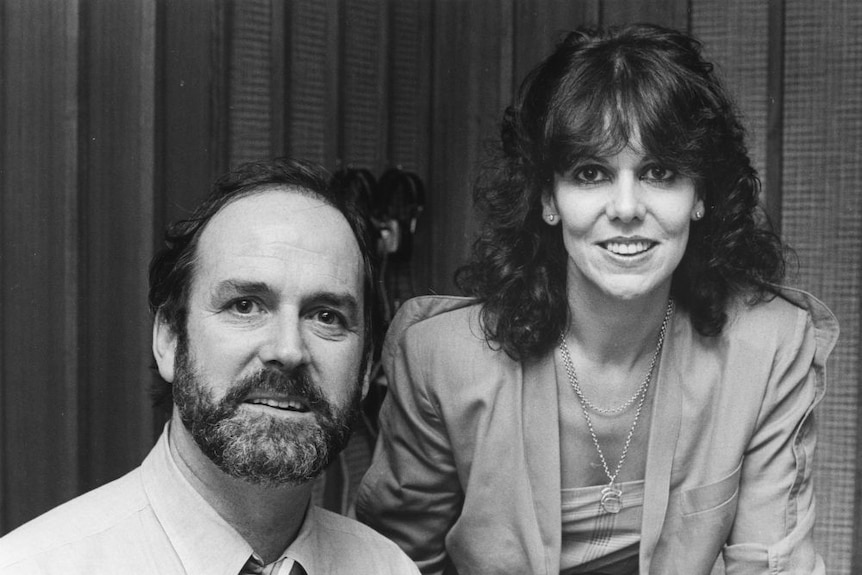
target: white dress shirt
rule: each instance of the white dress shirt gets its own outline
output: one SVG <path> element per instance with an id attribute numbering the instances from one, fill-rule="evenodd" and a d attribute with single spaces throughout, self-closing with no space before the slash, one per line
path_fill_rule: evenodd
<path id="1" fill-rule="evenodd" d="M 182 475 L 171 455 L 167 428 L 139 468 L 114 481 L 64 504 L 22 526 L 0 539 L 0 574 L 79 574 L 97 575 L 102 573 L 238 575 L 254 550 L 200 495 Z M 310 575 L 337 574 L 399 575 L 418 574 L 417 568 L 395 544 L 358 522 L 311 505 L 296 538 L 274 564 L 267 566 L 273 574 L 288 575 L 296 562 Z"/>

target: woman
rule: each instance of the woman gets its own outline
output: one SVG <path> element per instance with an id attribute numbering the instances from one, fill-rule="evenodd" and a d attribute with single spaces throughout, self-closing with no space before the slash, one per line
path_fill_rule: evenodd
<path id="1" fill-rule="evenodd" d="M 658 573 L 708 574 L 723 557 L 728 573 L 824 573 L 824 565 L 811 544 L 814 515 L 811 462 L 815 439 L 812 411 L 824 392 L 826 359 L 837 338 L 837 323 L 827 308 L 808 294 L 778 287 L 784 272 L 784 251 L 779 238 L 764 227 L 757 203 L 759 182 L 748 158 L 736 112 L 693 38 L 655 26 L 636 25 L 620 29 L 573 32 L 529 75 L 503 121 L 500 165 L 476 192 L 485 223 L 471 263 L 459 272 L 459 282 L 471 298 L 425 297 L 405 303 L 391 326 L 383 354 L 391 389 L 382 410 L 378 449 L 357 498 L 358 517 L 399 543 L 426 573 Z"/>

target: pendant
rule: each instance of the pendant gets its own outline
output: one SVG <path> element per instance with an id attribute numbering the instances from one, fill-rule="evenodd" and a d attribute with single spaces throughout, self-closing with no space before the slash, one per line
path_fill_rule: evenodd
<path id="1" fill-rule="evenodd" d="M 619 513 L 623 506 L 621 501 L 622 491 L 615 487 L 614 483 L 610 483 L 609 485 L 602 489 L 600 504 L 605 511 L 609 513 L 615 514 Z"/>

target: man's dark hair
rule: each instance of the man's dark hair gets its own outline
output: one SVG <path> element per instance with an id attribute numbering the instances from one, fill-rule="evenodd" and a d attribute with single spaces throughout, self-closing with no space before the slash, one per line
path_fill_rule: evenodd
<path id="1" fill-rule="evenodd" d="M 216 180 L 209 195 L 199 204 L 190 217 L 173 223 L 165 233 L 165 246 L 156 253 L 149 266 L 149 307 L 159 321 L 164 321 L 174 334 L 181 338 L 185 338 L 189 296 L 197 259 L 197 247 L 201 234 L 212 218 L 226 206 L 239 199 L 267 189 L 286 188 L 293 192 L 317 198 L 336 209 L 345 217 L 359 246 L 364 266 L 364 289 L 365 345 L 363 363 L 363 371 L 379 341 L 380 311 L 375 281 L 376 253 L 367 216 L 352 198 L 333 185 L 330 175 L 323 167 L 310 161 L 288 158 L 278 158 L 273 160 L 246 163 Z M 170 385 L 156 392 L 155 403 L 160 404 L 167 403 L 171 393 Z"/>

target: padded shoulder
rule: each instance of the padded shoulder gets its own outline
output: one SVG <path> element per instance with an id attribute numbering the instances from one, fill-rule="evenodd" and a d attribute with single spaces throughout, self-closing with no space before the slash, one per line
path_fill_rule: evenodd
<path id="1" fill-rule="evenodd" d="M 383 352 L 384 356 L 391 354 L 396 346 L 400 345 L 407 331 L 416 328 L 423 334 L 421 339 L 432 340 L 436 344 L 447 339 L 468 334 L 471 338 L 484 344 L 485 340 L 479 320 L 480 306 L 473 297 L 436 296 L 423 296 L 410 299 L 401 306 L 392 321 L 387 332 Z"/>
<path id="2" fill-rule="evenodd" d="M 836 344 L 839 334 L 838 320 L 826 305 L 808 292 L 783 286 L 775 286 L 774 297 L 753 305 L 746 304 L 746 298 L 739 298 L 729 312 L 729 321 L 726 328 L 728 337 L 755 338 L 773 338 L 784 339 L 791 338 L 800 331 L 800 324 L 810 323 L 813 330 L 817 349 L 815 361 L 823 365 Z"/>

